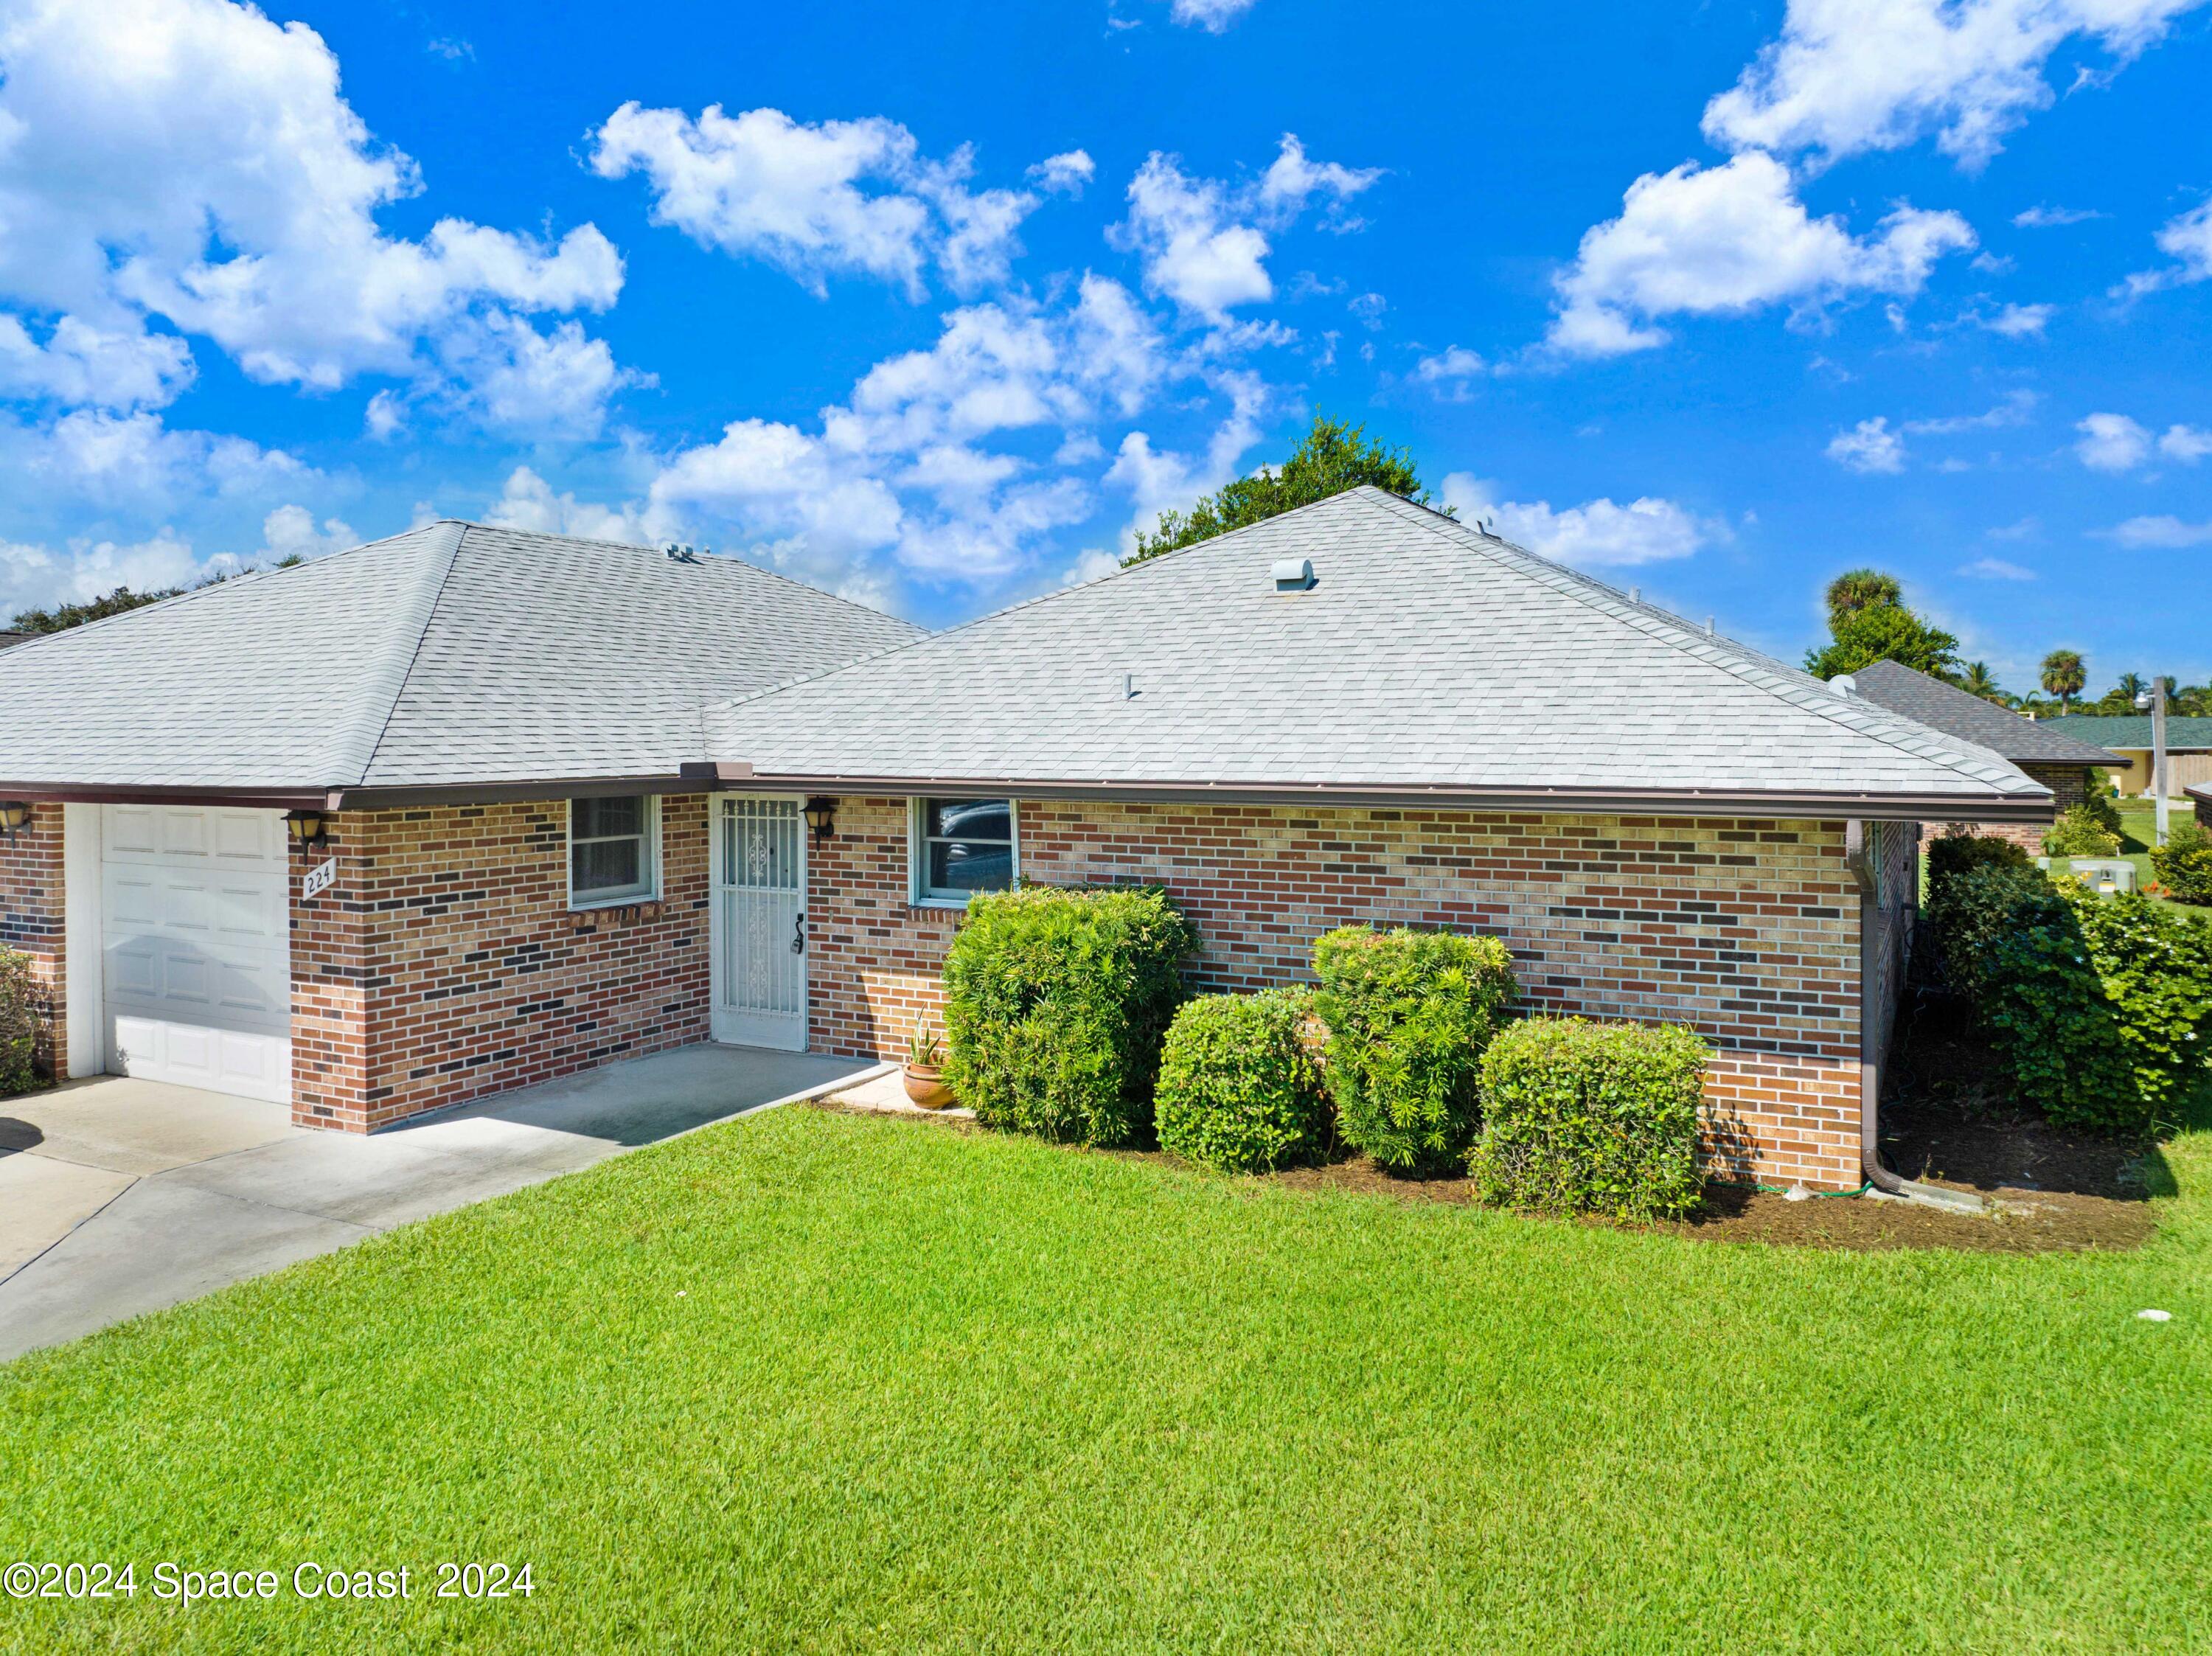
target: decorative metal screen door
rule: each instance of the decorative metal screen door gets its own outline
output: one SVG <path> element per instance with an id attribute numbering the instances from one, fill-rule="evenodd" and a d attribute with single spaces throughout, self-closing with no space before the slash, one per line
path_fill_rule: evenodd
<path id="1" fill-rule="evenodd" d="M 717 795 L 713 847 L 713 998 L 710 1030 L 715 1040 L 797 1051 L 806 1046 L 806 1009 L 805 828 L 797 800 Z"/>

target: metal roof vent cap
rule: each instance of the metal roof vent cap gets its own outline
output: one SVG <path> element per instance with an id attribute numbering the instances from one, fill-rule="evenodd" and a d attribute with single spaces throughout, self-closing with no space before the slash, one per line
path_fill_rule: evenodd
<path id="1" fill-rule="evenodd" d="M 1272 576 L 1277 593 L 1296 593 L 1311 589 L 1316 583 L 1310 559 L 1285 559 L 1276 561 L 1272 567 Z"/>
<path id="2" fill-rule="evenodd" d="M 1850 675 L 1838 675 L 1828 681 L 1830 688 L 1838 694 L 1848 697 L 1856 695 L 1857 690 L 1855 679 Z"/>

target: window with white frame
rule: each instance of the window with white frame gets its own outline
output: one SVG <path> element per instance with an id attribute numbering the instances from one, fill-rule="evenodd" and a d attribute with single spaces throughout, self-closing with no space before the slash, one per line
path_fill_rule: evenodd
<path id="1" fill-rule="evenodd" d="M 917 799 L 912 802 L 910 859 L 913 900 L 919 904 L 962 907 L 975 893 L 1010 889 L 1017 878 L 1017 850 L 1013 806 L 1008 799 Z"/>
<path id="2" fill-rule="evenodd" d="M 653 795 L 573 798 L 569 804 L 570 907 L 580 908 L 650 901 L 658 895 L 659 859 L 659 800 Z"/>

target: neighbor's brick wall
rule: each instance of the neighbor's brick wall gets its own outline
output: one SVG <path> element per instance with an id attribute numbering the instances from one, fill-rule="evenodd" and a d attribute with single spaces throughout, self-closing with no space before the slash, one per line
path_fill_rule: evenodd
<path id="1" fill-rule="evenodd" d="M 30 820 L 11 840 L 0 836 L 0 945 L 27 955 L 40 1003 L 40 1033 L 35 1062 L 41 1076 L 61 1079 L 68 1075 L 65 974 L 66 950 L 64 860 L 64 808 L 59 803 L 39 803 L 33 805 Z"/>
<path id="2" fill-rule="evenodd" d="M 2017 766 L 2022 772 L 2052 792 L 2054 816 L 2085 801 L 2093 788 L 2100 793 L 2106 788 L 2111 773 L 2095 767 L 2028 762 Z M 2035 823 L 1953 822 L 1930 825 L 1929 831 L 1936 835 L 1959 834 L 1997 838 L 2020 845 L 2033 856 L 2043 855 L 2043 840 L 2051 824 L 2048 822 Z"/>
<path id="3" fill-rule="evenodd" d="M 416 1113 L 705 1038 L 708 1031 L 707 799 L 684 794 L 662 800 L 662 900 L 654 903 L 572 913 L 567 905 L 566 800 L 346 814 L 335 818 L 331 854 L 339 862 L 337 883 L 312 901 L 301 900 L 295 869 L 293 912 L 295 1118 L 302 1124 L 368 1130 Z"/>
<path id="4" fill-rule="evenodd" d="M 1308 979 L 1312 939 L 1332 926 L 1354 921 L 1445 926 L 1496 933 L 1509 943 L 1527 1000 L 1545 1010 L 1693 1023 L 1720 1049 L 1709 1084 L 1708 1138 L 1717 1173 L 1844 1188 L 1859 1183 L 1858 889 L 1844 862 L 1842 824 L 1025 802 L 1018 806 L 1022 876 L 1046 884 L 1143 880 L 1164 883 L 1202 933 L 1197 977 L 1203 988 L 1245 990 Z M 908 905 L 903 801 L 847 798 L 839 803 L 836 840 L 811 862 L 812 1045 L 819 1051 L 895 1057 L 916 1016 L 939 1005 L 937 975 L 955 925 L 951 916 Z"/>

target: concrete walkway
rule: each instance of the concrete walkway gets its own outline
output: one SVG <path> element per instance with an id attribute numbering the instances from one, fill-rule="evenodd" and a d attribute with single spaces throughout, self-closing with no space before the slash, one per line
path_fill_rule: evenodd
<path id="1" fill-rule="evenodd" d="M 528 1186 L 748 1109 L 835 1091 L 883 1067 L 866 1062 L 706 1045 L 684 1047 L 495 1097 L 367 1136 L 294 1128 L 284 1107 L 140 1080 L 106 1077 L 0 1103 L 0 1361 L 180 1301 L 423 1217 Z"/>

